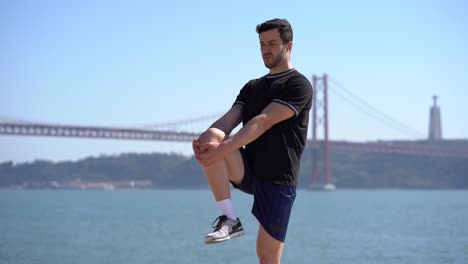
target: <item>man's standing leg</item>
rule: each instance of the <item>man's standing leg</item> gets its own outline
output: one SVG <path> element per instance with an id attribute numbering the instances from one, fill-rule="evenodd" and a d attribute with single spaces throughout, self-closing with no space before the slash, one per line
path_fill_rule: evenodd
<path id="1" fill-rule="evenodd" d="M 257 182 L 255 189 L 255 197 L 252 212 L 256 217 L 260 224 L 257 239 L 257 253 L 260 263 L 280 263 L 292 208 L 296 194 L 296 187 L 290 186 L 278 185 L 273 183 Z"/>
<path id="2" fill-rule="evenodd" d="M 284 243 L 276 239 L 269 235 L 265 229 L 264 229 L 260 223 L 257 239 L 257 253 L 259 260 L 259 264 L 279 264 L 281 259 Z"/>

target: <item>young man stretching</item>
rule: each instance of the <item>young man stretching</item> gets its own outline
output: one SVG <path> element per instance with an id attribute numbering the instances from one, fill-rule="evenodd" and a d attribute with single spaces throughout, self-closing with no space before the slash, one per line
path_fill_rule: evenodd
<path id="1" fill-rule="evenodd" d="M 290 57 L 293 44 L 293 31 L 288 21 L 284 19 L 273 19 L 258 25 L 256 29 L 259 36 L 262 57 L 265 65 L 269 70 L 269 74 L 249 82 L 242 88 L 231 109 L 204 132 L 193 143 L 194 156 L 202 166 L 208 182 L 221 211 L 221 216 L 217 218 L 218 222 L 213 232 L 206 235 L 205 242 L 208 244 L 220 242 L 240 236 L 245 232 L 232 207 L 229 183 L 244 192 L 254 196 L 252 212 L 260 223 L 257 239 L 257 253 L 260 263 L 280 263 L 285 238 L 291 211 L 296 195 L 300 160 L 306 141 L 309 116 L 313 95 L 313 90 L 310 81 L 291 66 Z M 242 122 L 243 126 L 235 135 L 229 136 L 233 129 Z"/>

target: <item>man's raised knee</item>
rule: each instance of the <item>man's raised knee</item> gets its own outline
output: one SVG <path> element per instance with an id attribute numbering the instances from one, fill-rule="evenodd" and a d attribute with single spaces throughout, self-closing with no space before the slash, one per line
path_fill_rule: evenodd
<path id="1" fill-rule="evenodd" d="M 219 143 L 223 141 L 226 135 L 225 134 L 222 130 L 212 127 L 211 127 L 201 135 L 200 136 L 198 139 L 201 145 L 209 142 L 217 142 Z"/>

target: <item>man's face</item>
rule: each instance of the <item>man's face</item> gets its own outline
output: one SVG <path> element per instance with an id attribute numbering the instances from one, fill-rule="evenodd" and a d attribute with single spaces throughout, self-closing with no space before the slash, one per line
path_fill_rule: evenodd
<path id="1" fill-rule="evenodd" d="M 262 57 L 265 65 L 268 69 L 274 68 L 284 61 L 287 57 L 288 45 L 283 44 L 283 42 L 277 29 L 267 30 L 259 34 Z"/>

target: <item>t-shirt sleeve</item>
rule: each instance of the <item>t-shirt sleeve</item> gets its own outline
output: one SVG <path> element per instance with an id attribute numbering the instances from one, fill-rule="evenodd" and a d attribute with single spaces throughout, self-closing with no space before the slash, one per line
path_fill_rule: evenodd
<path id="1" fill-rule="evenodd" d="M 244 86 L 240 91 L 233 104 L 233 105 L 238 104 L 242 105 L 243 107 L 247 103 L 246 98 L 247 95 L 246 94 L 248 89 L 252 84 L 255 81 L 253 80 L 250 81 L 244 85 Z"/>
<path id="2" fill-rule="evenodd" d="M 296 77 L 288 80 L 281 92 L 274 97 L 272 101 L 275 102 L 280 103 L 289 107 L 294 111 L 296 116 L 301 112 L 304 107 L 308 105 L 311 101 L 313 96 L 313 91 L 312 86 L 308 80 L 304 77 Z"/>

